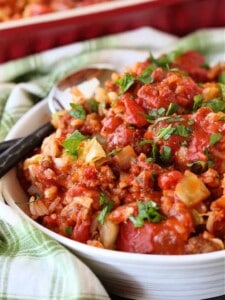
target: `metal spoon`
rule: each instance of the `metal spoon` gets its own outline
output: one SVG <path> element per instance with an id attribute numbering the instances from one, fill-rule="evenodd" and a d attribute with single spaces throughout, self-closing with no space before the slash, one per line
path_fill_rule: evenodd
<path id="1" fill-rule="evenodd" d="M 66 77 L 53 87 L 49 94 L 48 99 L 48 105 L 51 113 L 55 113 L 57 111 L 68 108 L 71 101 L 69 97 L 68 89 L 73 86 L 76 86 L 84 93 L 88 92 L 90 87 L 94 90 L 96 86 L 104 83 L 106 79 L 109 79 L 114 70 L 110 68 L 106 68 L 100 65 L 96 65 L 90 68 L 82 69 Z M 0 150 L 3 151 L 0 155 L 0 178 L 4 175 L 13 167 L 19 163 L 19 161 L 32 151 L 35 147 L 39 146 L 44 138 L 54 131 L 54 128 L 50 121 L 49 121 L 27 136 L 22 138 L 14 139 L 5 141 L 0 144 Z"/>

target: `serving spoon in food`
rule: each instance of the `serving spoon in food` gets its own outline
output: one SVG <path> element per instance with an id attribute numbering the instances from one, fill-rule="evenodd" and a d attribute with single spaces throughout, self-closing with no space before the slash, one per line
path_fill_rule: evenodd
<path id="1" fill-rule="evenodd" d="M 58 111 L 62 110 L 69 109 L 72 96 L 69 91 L 72 86 L 76 86 L 87 98 L 91 96 L 97 87 L 102 85 L 107 79 L 109 79 L 112 73 L 116 71 L 110 66 L 100 65 L 93 65 L 95 66 L 84 69 L 81 69 L 59 81 L 59 83 L 54 86 L 50 92 L 48 98 L 48 106 L 51 113 L 52 114 Z M 18 164 L 20 160 L 30 153 L 34 148 L 40 145 L 43 139 L 54 131 L 54 128 L 50 121 L 43 125 L 27 136 L 21 138 L 8 140 L 0 143 L 0 177 L 6 174 L 10 169 Z"/>

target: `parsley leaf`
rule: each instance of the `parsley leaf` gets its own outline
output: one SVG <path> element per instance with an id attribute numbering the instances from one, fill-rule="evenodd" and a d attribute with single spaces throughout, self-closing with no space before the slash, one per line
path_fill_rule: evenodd
<path id="1" fill-rule="evenodd" d="M 221 91 L 222 99 L 225 100 L 225 84 L 223 83 L 219 83 L 219 86 Z"/>
<path id="2" fill-rule="evenodd" d="M 71 235 L 72 235 L 73 231 L 73 227 L 71 226 L 69 226 L 64 229 L 64 230 L 66 234 Z"/>
<path id="3" fill-rule="evenodd" d="M 168 140 L 175 131 L 175 127 L 174 129 L 171 124 L 166 127 L 162 128 L 159 129 L 157 136 L 158 139 L 161 139 Z"/>
<path id="4" fill-rule="evenodd" d="M 100 224 L 104 224 L 105 218 L 108 212 L 110 212 L 113 208 L 114 204 L 114 200 L 110 199 L 108 201 L 107 197 L 107 193 L 105 192 L 104 192 L 100 194 L 99 202 L 102 207 L 102 209 L 99 214 L 97 218 L 97 220 Z"/>
<path id="5" fill-rule="evenodd" d="M 171 158 L 171 153 L 172 151 L 170 147 L 165 145 L 162 147 L 162 152 L 160 154 L 160 159 L 164 162 L 168 162 Z"/>
<path id="6" fill-rule="evenodd" d="M 158 132 L 157 137 L 158 141 L 160 139 L 168 140 L 171 136 L 173 134 L 175 134 L 184 137 L 188 137 L 191 131 L 191 128 L 186 128 L 185 125 L 181 124 L 176 126 L 177 127 L 172 127 L 172 125 L 171 124 L 166 127 L 160 128 Z"/>
<path id="7" fill-rule="evenodd" d="M 201 106 L 203 106 L 211 108 L 214 111 L 212 112 L 218 113 L 216 112 L 221 112 L 225 111 L 225 101 L 222 100 L 218 98 L 215 98 L 207 102 L 204 102 L 204 105 Z"/>
<path id="8" fill-rule="evenodd" d="M 165 112 L 166 111 L 165 108 L 162 107 L 158 109 L 154 109 L 150 111 L 149 111 L 147 115 L 145 115 L 146 118 L 149 123 L 153 123 L 156 119 L 157 117 L 162 116 Z"/>
<path id="9" fill-rule="evenodd" d="M 210 135 L 209 145 L 212 146 L 214 145 L 221 140 L 222 136 L 222 134 L 218 133 L 214 133 Z"/>
<path id="10" fill-rule="evenodd" d="M 142 146 L 148 144 L 153 144 L 154 142 L 154 141 L 149 139 L 145 139 L 141 141 L 140 140 L 139 145 Z"/>
<path id="11" fill-rule="evenodd" d="M 101 206 L 105 204 L 107 197 L 107 193 L 106 192 L 102 192 L 100 195 L 99 199 L 99 203 Z"/>
<path id="12" fill-rule="evenodd" d="M 151 76 L 151 74 L 154 69 L 152 66 L 149 66 L 143 70 L 140 76 L 137 77 L 137 81 L 138 80 L 145 84 L 149 83 L 153 83 L 154 79 Z"/>
<path id="13" fill-rule="evenodd" d="M 70 103 L 70 105 L 72 109 L 73 110 L 69 111 L 69 114 L 74 117 L 78 119 L 85 119 L 86 117 L 86 112 L 84 108 L 81 104 L 74 103 Z"/>
<path id="14" fill-rule="evenodd" d="M 154 66 L 163 68 L 164 69 L 168 70 L 169 68 L 169 64 L 175 60 L 182 52 L 179 50 L 175 50 L 177 51 L 171 51 L 170 53 L 163 55 L 156 59 L 151 53 L 150 56 L 150 61 Z"/>
<path id="15" fill-rule="evenodd" d="M 166 115 L 168 116 L 174 114 L 179 109 L 179 105 L 175 103 L 170 103 L 170 104 L 167 110 Z"/>
<path id="16" fill-rule="evenodd" d="M 218 81 L 221 83 L 225 84 L 225 70 L 221 72 L 218 78 Z"/>
<path id="17" fill-rule="evenodd" d="M 194 101 L 193 110 L 195 111 L 199 108 L 201 107 L 204 97 L 203 99 L 203 95 L 199 94 L 198 94 L 196 95 L 195 95 L 193 99 Z"/>
<path id="18" fill-rule="evenodd" d="M 183 137 L 188 137 L 189 135 L 189 130 L 183 125 L 177 125 L 175 129 L 175 134 L 179 135 Z"/>
<path id="19" fill-rule="evenodd" d="M 96 113 L 98 112 L 98 108 L 99 104 L 95 99 L 88 99 L 87 101 L 86 99 L 90 112 L 96 112 Z"/>
<path id="20" fill-rule="evenodd" d="M 80 143 L 85 139 L 85 136 L 81 134 L 78 130 L 76 130 L 64 141 L 62 145 L 66 150 L 69 153 L 76 157 L 78 156 L 78 152 Z"/>
<path id="21" fill-rule="evenodd" d="M 157 223 L 164 219 L 164 217 L 158 212 L 159 208 L 156 202 L 152 201 L 144 202 L 139 201 L 138 204 L 138 214 L 136 217 L 132 216 L 130 216 L 130 219 L 133 223 L 135 227 L 142 227 L 144 224 L 145 220 L 155 223 Z"/>
<path id="22" fill-rule="evenodd" d="M 116 83 L 121 89 L 122 93 L 124 93 L 132 86 L 135 81 L 135 77 L 129 73 L 125 73 L 125 75 L 121 78 L 117 80 L 116 79 Z"/>

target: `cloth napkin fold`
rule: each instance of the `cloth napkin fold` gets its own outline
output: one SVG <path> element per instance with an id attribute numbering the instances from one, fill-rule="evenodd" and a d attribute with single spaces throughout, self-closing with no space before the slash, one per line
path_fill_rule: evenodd
<path id="1" fill-rule="evenodd" d="M 123 65 L 120 50 L 127 50 L 127 55 L 134 50 L 141 54 L 146 53 L 158 54 L 167 52 L 176 49 L 196 49 L 202 51 L 211 62 L 225 61 L 225 29 L 208 29 L 197 31 L 181 39 L 151 28 L 142 28 L 135 30 L 77 43 L 71 45 L 58 48 L 0 65 L 0 141 L 4 139 L 16 121 L 36 103 L 47 96 L 52 86 L 60 79 L 72 71 L 94 63 L 105 63 L 114 65 L 120 69 Z M 20 300 L 77 299 L 110 299 L 100 282 L 88 268 L 66 249 L 40 231 L 25 220 L 22 219 L 7 205 L 0 200 L 0 299 Z M 130 60 L 126 57 L 126 62 Z"/>
<path id="2" fill-rule="evenodd" d="M 17 214 L 7 205 L 0 200 L 0 299 L 9 300 L 47 300 L 51 299 L 60 300 L 73 300 L 77 299 L 94 300 L 106 300 L 110 299 L 106 291 L 92 271 L 75 256 L 57 242 L 47 236 Z"/>

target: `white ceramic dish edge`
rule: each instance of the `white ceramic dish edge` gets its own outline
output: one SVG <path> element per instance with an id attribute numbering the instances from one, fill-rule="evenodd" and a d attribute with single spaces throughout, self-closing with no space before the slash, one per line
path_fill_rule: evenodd
<path id="1" fill-rule="evenodd" d="M 30 218 L 15 202 L 23 203 L 25 195 L 22 191 L 17 181 L 15 169 L 11 169 L 2 179 L 4 197 L 9 205 L 18 213 L 23 217 L 31 222 L 35 226 L 68 248 L 88 264 L 99 277 L 111 293 L 126 297 L 137 299 L 162 300 L 197 300 L 224 295 L 225 293 L 225 250 L 206 254 L 188 255 L 177 256 L 149 255 L 125 253 L 91 247 L 77 242 L 61 236 L 45 228 Z M 9 134 L 7 138 L 14 138 L 28 133 L 45 121 L 48 116 L 48 111 L 47 100 L 45 99 L 36 105 L 18 121 Z"/>

